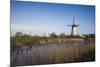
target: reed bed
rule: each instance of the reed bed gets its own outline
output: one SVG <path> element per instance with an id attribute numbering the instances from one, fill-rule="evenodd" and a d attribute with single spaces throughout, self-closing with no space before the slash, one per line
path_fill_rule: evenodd
<path id="1" fill-rule="evenodd" d="M 31 48 L 27 47 L 21 47 L 21 49 L 19 51 L 17 50 L 12 53 L 11 54 L 11 66 L 16 66 L 31 65 L 35 65 L 44 64 L 48 64 L 63 63 L 67 63 L 79 61 L 79 62 L 83 60 L 79 59 L 83 57 L 82 56 L 86 54 L 87 55 L 90 51 L 94 51 L 95 49 L 95 45 L 93 44 L 88 44 L 82 45 L 80 46 L 75 43 L 71 43 L 73 44 L 69 46 L 68 45 L 64 43 L 65 44 L 53 44 L 41 46 L 40 47 L 38 46 L 32 46 Z M 91 57 L 91 55 L 87 57 L 87 59 Z"/>

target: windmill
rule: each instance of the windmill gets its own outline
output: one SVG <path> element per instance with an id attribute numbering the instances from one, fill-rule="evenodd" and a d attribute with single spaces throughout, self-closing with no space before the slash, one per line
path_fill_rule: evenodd
<path id="1" fill-rule="evenodd" d="M 71 26 L 72 27 L 71 32 L 71 36 L 77 36 L 78 35 L 77 31 L 77 27 L 80 25 L 75 24 L 75 17 L 73 17 L 73 24 L 72 25 L 68 25 L 66 26 Z"/>

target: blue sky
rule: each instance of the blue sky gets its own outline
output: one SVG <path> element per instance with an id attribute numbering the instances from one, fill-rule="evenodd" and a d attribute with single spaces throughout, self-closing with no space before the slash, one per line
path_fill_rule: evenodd
<path id="1" fill-rule="evenodd" d="M 12 1 L 11 4 L 11 35 L 13 35 L 17 32 L 19 31 L 24 33 L 34 35 L 34 34 L 41 35 L 45 34 L 47 35 L 53 32 L 55 32 L 57 34 L 63 33 L 68 34 L 70 34 L 71 30 L 71 27 L 67 27 L 67 25 L 73 24 L 72 23 L 74 15 L 75 17 L 75 23 L 81 25 L 76 29 L 78 29 L 78 33 L 80 34 L 84 34 L 95 33 L 95 8 L 94 6 L 84 5 L 80 5 L 64 4 L 60 4 L 48 3 L 32 2 L 15 1 Z"/>

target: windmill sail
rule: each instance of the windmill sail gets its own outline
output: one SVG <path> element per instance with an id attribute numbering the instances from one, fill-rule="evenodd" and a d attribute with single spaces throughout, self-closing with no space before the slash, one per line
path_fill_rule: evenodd
<path id="1" fill-rule="evenodd" d="M 74 26 L 75 17 L 74 15 L 73 20 L 73 24 Z"/>

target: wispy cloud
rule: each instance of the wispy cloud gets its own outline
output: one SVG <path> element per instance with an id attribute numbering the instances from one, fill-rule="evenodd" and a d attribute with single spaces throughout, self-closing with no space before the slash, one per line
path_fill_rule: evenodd
<path id="1" fill-rule="evenodd" d="M 24 34 L 30 34 L 30 35 L 39 35 L 39 36 L 43 36 L 45 34 L 47 37 L 50 33 L 55 32 L 58 36 L 60 33 L 63 33 L 61 31 L 59 31 L 59 29 L 57 30 L 56 27 L 54 28 L 49 26 L 49 25 L 46 25 L 44 24 L 44 26 L 42 25 L 42 26 L 41 25 L 33 25 L 32 27 L 31 25 L 21 25 L 21 24 L 20 25 L 16 25 L 16 24 L 11 24 L 11 35 L 15 35 L 16 32 L 23 32 Z M 56 32 L 55 31 L 56 31 Z"/>
<path id="2" fill-rule="evenodd" d="M 31 26 L 23 25 L 19 25 L 11 24 L 11 35 L 15 35 L 16 32 L 23 32 L 25 34 L 36 35 L 34 34 L 41 35 L 42 35 L 42 32 L 40 31 L 38 30 L 40 29 L 36 30 L 38 28 L 32 28 Z"/>
<path id="3" fill-rule="evenodd" d="M 51 28 L 47 25 L 42 26 L 40 25 L 36 26 L 38 25 L 34 26 L 36 25 L 33 26 L 29 25 L 31 26 L 25 25 L 19 25 L 11 24 L 11 35 L 15 35 L 16 32 L 23 32 L 25 34 L 36 35 L 40 35 L 41 36 L 45 34 L 48 35 L 48 34 L 54 32 L 52 30 L 54 29 Z"/>

